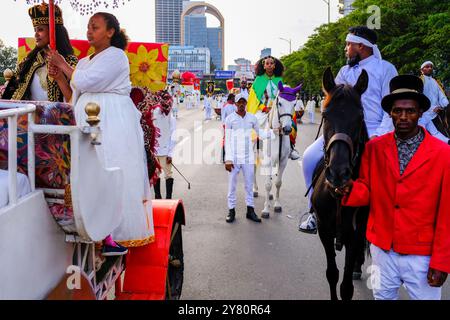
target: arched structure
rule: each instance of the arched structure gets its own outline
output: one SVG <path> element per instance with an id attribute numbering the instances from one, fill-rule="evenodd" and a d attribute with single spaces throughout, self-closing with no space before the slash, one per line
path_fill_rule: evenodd
<path id="1" fill-rule="evenodd" d="M 218 19 L 220 23 L 220 27 L 222 30 L 221 48 L 222 56 L 222 64 L 223 65 L 219 66 L 223 71 L 225 63 L 225 45 L 224 47 L 225 41 L 225 21 L 223 16 L 218 9 L 214 6 L 205 2 L 194 2 L 187 6 L 182 13 L 181 18 L 180 24 L 181 28 L 181 45 L 185 45 L 185 17 L 193 13 L 196 9 L 203 8 L 205 9 L 205 13 L 211 14 Z"/>

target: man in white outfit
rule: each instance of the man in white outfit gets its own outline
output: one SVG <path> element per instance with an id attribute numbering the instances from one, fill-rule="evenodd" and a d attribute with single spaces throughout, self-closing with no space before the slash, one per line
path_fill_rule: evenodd
<path id="1" fill-rule="evenodd" d="M 247 98 L 248 100 L 249 95 L 249 91 L 247 85 L 247 81 L 244 77 L 241 81 L 240 86 L 240 94 L 241 94 Z"/>
<path id="2" fill-rule="evenodd" d="M 449 102 L 442 88 L 436 80 L 432 77 L 434 65 L 431 61 L 427 61 L 422 64 L 421 69 L 422 74 L 421 78 L 424 83 L 424 93 L 429 99 L 431 103 L 431 107 L 428 111 L 424 112 L 422 116 L 419 121 L 419 125 L 425 127 L 430 134 L 436 138 L 450 145 L 450 140 L 444 135 L 438 131 L 433 121 L 436 117 L 438 112 L 448 106 Z"/>
<path id="3" fill-rule="evenodd" d="M 364 118 L 369 138 L 380 136 L 393 130 L 394 128 L 389 115 L 382 109 L 381 102 L 382 98 L 390 93 L 390 80 L 399 74 L 394 65 L 382 59 L 381 54 L 376 44 L 377 40 L 377 34 L 372 30 L 364 26 L 360 26 L 350 28 L 346 40 L 346 45 L 345 50 L 347 58 L 347 65 L 341 68 L 335 80 L 336 84 L 355 85 L 363 69 L 367 71 L 369 78 L 368 88 L 361 98 L 364 111 Z M 323 156 L 324 142 L 323 136 L 321 136 L 311 145 L 306 149 L 303 158 L 303 172 L 305 180 L 306 188 L 310 187 L 312 183 L 314 171 L 318 163 Z M 300 223 L 299 230 L 303 232 L 313 234 L 317 233 L 317 225 L 316 218 L 313 212 L 311 202 L 312 188 L 309 193 L 309 205 L 308 218 L 304 221 Z"/>
<path id="4" fill-rule="evenodd" d="M 314 124 L 315 115 L 315 111 L 316 107 L 315 97 L 310 97 L 310 98 L 307 104 L 306 108 L 309 116 L 309 120 L 311 124 Z"/>
<path id="5" fill-rule="evenodd" d="M 212 103 L 213 99 L 211 95 L 210 97 L 209 95 L 205 98 L 204 102 L 205 118 L 205 120 L 211 120 L 212 118 Z"/>
<path id="6" fill-rule="evenodd" d="M 260 131 L 257 119 L 253 114 L 246 112 L 247 99 L 244 95 L 238 94 L 235 99 L 237 107 L 237 111 L 231 114 L 226 118 L 225 125 L 226 134 L 225 141 L 225 168 L 229 173 L 228 205 L 229 211 L 226 221 L 231 224 L 235 219 L 236 195 L 237 177 L 242 170 L 244 176 L 246 197 L 247 212 L 246 217 L 252 221 L 260 223 L 261 219 L 256 214 L 254 210 L 253 184 L 254 178 L 254 165 L 255 161 L 252 143 L 252 130 L 256 131 L 256 134 L 262 138 L 275 138 L 273 131 L 266 132 Z"/>
<path id="7" fill-rule="evenodd" d="M 176 143 L 174 133 L 176 129 L 176 121 L 170 108 L 163 108 L 162 106 L 158 106 L 153 112 L 154 124 L 160 131 L 160 137 L 157 138 L 157 149 L 156 151 L 157 159 L 162 169 L 166 183 L 166 199 L 171 199 L 172 197 L 173 186 L 174 180 L 172 176 L 172 159 L 173 153 Z M 160 188 L 161 180 L 159 177 L 154 185 L 155 197 L 157 199 L 162 199 Z"/>
<path id="8" fill-rule="evenodd" d="M 222 156 L 223 161 L 225 164 L 225 126 L 226 118 L 233 113 L 237 112 L 237 108 L 235 104 L 235 95 L 233 94 L 229 94 L 226 103 L 221 110 L 221 119 L 224 131 L 223 141 Z"/>

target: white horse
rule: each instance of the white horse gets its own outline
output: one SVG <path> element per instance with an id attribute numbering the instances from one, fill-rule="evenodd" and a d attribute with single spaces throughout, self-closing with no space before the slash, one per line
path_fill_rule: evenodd
<path id="1" fill-rule="evenodd" d="M 279 133 L 274 140 L 263 140 L 262 156 L 260 168 L 260 174 L 265 176 L 265 188 L 266 194 L 264 206 L 261 217 L 269 219 L 270 213 L 272 182 L 274 175 L 276 179 L 275 183 L 276 191 L 274 199 L 274 212 L 282 212 L 282 207 L 280 201 L 280 189 L 282 185 L 282 180 L 283 174 L 288 162 L 291 151 L 290 136 L 292 129 L 292 119 L 297 102 L 296 95 L 301 90 L 301 85 L 295 88 L 284 87 L 280 81 L 279 86 L 279 93 L 275 101 L 274 105 L 269 113 L 266 127 Z M 257 195 L 258 189 L 255 178 L 254 191 L 254 195 Z"/>

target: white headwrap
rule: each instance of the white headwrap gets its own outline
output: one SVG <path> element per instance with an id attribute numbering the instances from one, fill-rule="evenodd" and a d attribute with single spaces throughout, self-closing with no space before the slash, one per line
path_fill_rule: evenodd
<path id="1" fill-rule="evenodd" d="M 433 62 L 429 61 L 427 61 L 422 64 L 420 69 L 423 69 L 425 66 L 431 64 L 434 68 L 434 66 Z"/>
<path id="2" fill-rule="evenodd" d="M 373 53 L 375 57 L 376 58 L 381 60 L 382 58 L 381 53 L 376 44 L 373 44 L 369 41 L 368 40 L 358 36 L 352 34 L 348 34 L 346 38 L 346 42 L 357 43 L 361 43 L 364 45 L 373 49 Z"/>

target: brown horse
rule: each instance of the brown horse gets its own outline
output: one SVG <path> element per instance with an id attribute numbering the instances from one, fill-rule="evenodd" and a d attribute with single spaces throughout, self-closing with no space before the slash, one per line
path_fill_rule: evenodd
<path id="1" fill-rule="evenodd" d="M 360 208 L 340 207 L 341 198 L 337 196 L 334 190 L 342 186 L 350 179 L 356 179 L 359 172 L 361 156 L 368 138 L 364 118 L 361 96 L 368 87 L 368 74 L 364 69 L 355 86 L 341 85 L 336 85 L 330 67 L 323 74 L 323 88 L 327 95 L 323 115 L 323 129 L 325 153 L 324 164 L 316 170 L 319 173 L 312 197 L 312 203 L 318 219 L 318 228 L 319 236 L 325 250 L 327 262 L 326 276 L 330 287 L 331 299 L 338 300 L 336 289 L 339 278 L 339 271 L 335 262 L 336 250 L 340 251 L 345 245 L 345 262 L 343 282 L 340 287 L 340 295 L 343 300 L 351 300 L 353 296 L 353 271 L 356 261 L 363 257 L 366 240 L 365 233 L 368 216 L 368 207 Z"/>

